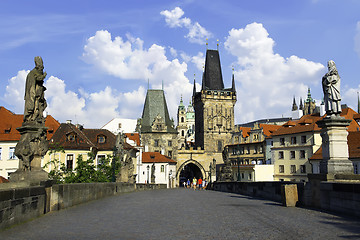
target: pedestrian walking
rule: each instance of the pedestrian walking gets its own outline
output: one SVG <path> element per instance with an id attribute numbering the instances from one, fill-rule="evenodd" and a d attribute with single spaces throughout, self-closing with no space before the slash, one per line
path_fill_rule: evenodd
<path id="1" fill-rule="evenodd" d="M 197 180 L 194 176 L 193 180 L 193 184 L 192 182 L 194 190 L 196 190 L 197 182 Z"/>
<path id="2" fill-rule="evenodd" d="M 198 180 L 198 187 L 200 191 L 202 187 L 202 180 L 200 177 Z"/>
<path id="3" fill-rule="evenodd" d="M 187 188 L 190 188 L 190 183 L 191 185 L 189 178 L 187 181 Z"/>

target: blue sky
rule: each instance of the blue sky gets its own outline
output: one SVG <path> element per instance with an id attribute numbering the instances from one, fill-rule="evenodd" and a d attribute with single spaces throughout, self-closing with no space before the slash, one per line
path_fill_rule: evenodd
<path id="1" fill-rule="evenodd" d="M 140 117 L 149 80 L 151 88 L 158 89 L 164 86 L 170 114 L 175 120 L 177 108 L 181 95 L 186 103 L 191 99 L 193 79 L 200 85 L 207 38 L 209 48 L 216 49 L 218 40 L 225 87 L 230 87 L 233 66 L 238 96 L 235 112 L 236 124 L 258 119 L 289 116 L 293 97 L 305 99 L 308 86 L 318 105 L 322 99 L 321 78 L 325 73 L 327 61 L 331 59 L 336 62 L 342 81 L 342 102 L 357 110 L 357 93 L 360 89 L 358 73 L 360 66 L 360 0 L 305 0 L 203 1 L 75 1 L 19 1 L 1 0 L 0 5 L 0 104 L 17 113 L 22 113 L 24 84 L 27 72 L 34 67 L 33 58 L 39 55 L 43 58 L 47 74 L 46 84 L 47 111 L 62 123 L 69 118 L 88 127 L 100 127 L 115 117 L 134 118 Z"/>

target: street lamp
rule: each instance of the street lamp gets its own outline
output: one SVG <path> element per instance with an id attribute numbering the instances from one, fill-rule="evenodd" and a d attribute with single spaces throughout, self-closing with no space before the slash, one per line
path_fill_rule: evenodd
<path id="1" fill-rule="evenodd" d="M 212 180 L 211 176 L 212 168 L 212 163 L 210 163 L 209 168 L 209 179 L 210 177 L 209 181 L 211 185 Z"/>
<path id="2" fill-rule="evenodd" d="M 169 188 L 172 188 L 172 170 L 170 170 L 169 173 Z"/>
<path id="3" fill-rule="evenodd" d="M 150 166 L 149 165 L 145 168 L 147 168 L 147 182 L 149 185 L 149 172 Z"/>

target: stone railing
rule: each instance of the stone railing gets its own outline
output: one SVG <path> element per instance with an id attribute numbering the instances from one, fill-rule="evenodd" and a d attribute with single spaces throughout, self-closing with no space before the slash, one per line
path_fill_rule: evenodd
<path id="1" fill-rule="evenodd" d="M 166 189 L 166 184 L 138 184 L 116 183 L 88 183 L 66 184 L 30 187 L 23 186 L 15 187 L 9 184 L 9 188 L 6 190 L 6 183 L 3 183 L 0 189 L 0 229 L 8 227 L 12 225 L 20 223 L 36 217 L 40 216 L 49 212 L 67 208 L 75 205 L 122 193 L 145 190 L 162 189 Z"/>

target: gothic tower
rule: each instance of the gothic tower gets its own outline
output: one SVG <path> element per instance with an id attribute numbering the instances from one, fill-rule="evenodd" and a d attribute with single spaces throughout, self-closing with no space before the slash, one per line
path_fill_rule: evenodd
<path id="1" fill-rule="evenodd" d="M 219 53 L 217 50 L 210 50 L 208 49 L 206 53 L 205 66 L 202 81 L 202 87 L 200 92 L 196 92 L 195 82 L 194 81 L 193 100 L 193 104 L 195 112 L 195 146 L 200 147 L 207 152 L 222 152 L 225 145 L 230 144 L 231 142 L 231 134 L 234 130 L 234 106 L 236 102 L 236 93 L 234 75 L 232 81 L 232 87 L 225 90 L 222 75 Z"/>
<path id="2" fill-rule="evenodd" d="M 186 111 L 185 106 L 183 103 L 182 97 L 181 96 L 180 104 L 178 107 L 177 117 L 177 121 L 178 125 L 177 126 L 177 130 L 179 134 L 179 148 L 185 147 L 186 143 L 187 126 L 186 115 Z"/>

